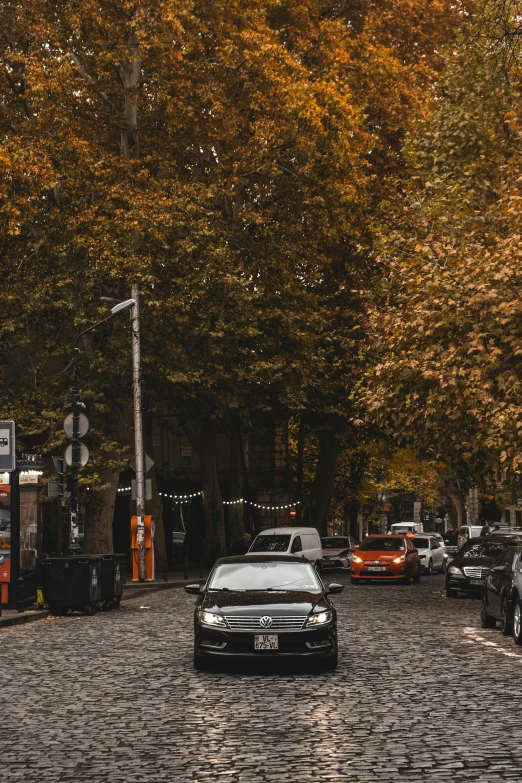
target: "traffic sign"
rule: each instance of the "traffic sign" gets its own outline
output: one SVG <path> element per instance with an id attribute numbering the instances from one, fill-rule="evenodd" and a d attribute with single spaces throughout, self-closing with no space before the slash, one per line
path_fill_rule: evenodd
<path id="1" fill-rule="evenodd" d="M 79 443 L 79 457 L 78 464 L 73 465 L 72 461 L 73 457 L 73 444 L 70 444 L 66 449 L 64 457 L 66 462 L 68 466 L 73 467 L 83 467 L 87 464 L 89 457 L 89 452 L 87 448 L 83 443 Z"/>
<path id="2" fill-rule="evenodd" d="M 150 469 L 155 465 L 154 461 L 144 452 L 144 473 L 148 473 Z M 131 469 L 136 473 L 136 460 L 134 459 L 130 464 Z"/>
<path id="3" fill-rule="evenodd" d="M 89 428 L 89 422 L 87 417 L 82 412 L 79 415 L 78 429 L 79 429 L 77 437 L 83 437 L 87 432 Z M 71 413 L 64 419 L 64 430 L 69 437 L 73 437 L 73 414 Z"/>
<path id="4" fill-rule="evenodd" d="M 10 472 L 14 471 L 16 467 L 15 444 L 15 425 L 14 421 L 0 421 L 0 472 Z"/>

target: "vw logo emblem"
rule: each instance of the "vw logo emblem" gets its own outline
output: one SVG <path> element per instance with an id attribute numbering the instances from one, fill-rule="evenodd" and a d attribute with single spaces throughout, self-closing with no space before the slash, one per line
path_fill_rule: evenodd
<path id="1" fill-rule="evenodd" d="M 260 626 L 264 628 L 270 628 L 272 625 L 272 618 L 269 616 L 264 616 L 260 618 Z"/>

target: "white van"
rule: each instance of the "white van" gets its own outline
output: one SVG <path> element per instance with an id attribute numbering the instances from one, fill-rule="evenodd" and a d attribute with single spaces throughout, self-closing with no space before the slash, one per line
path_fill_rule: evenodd
<path id="1" fill-rule="evenodd" d="M 255 538 L 246 554 L 263 554 L 286 555 L 291 554 L 307 559 L 320 570 L 322 565 L 323 555 L 320 538 L 316 528 L 308 527 L 281 527 L 264 530 Z"/>

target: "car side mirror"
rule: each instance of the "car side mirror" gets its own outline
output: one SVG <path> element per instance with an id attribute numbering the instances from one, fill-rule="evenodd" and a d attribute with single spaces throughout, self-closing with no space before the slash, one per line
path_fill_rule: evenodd
<path id="1" fill-rule="evenodd" d="M 327 593 L 328 595 L 341 593 L 344 589 L 344 585 L 339 583 L 330 583 L 327 589 Z"/>
<path id="2" fill-rule="evenodd" d="M 500 574 L 500 573 L 504 573 L 506 570 L 506 565 L 497 565 L 499 566 L 494 566 L 491 570 L 493 571 L 492 572 Z"/>
<path id="3" fill-rule="evenodd" d="M 189 585 L 185 585 L 185 590 L 188 594 L 199 595 L 202 593 L 201 589 L 199 584 L 187 584 Z"/>

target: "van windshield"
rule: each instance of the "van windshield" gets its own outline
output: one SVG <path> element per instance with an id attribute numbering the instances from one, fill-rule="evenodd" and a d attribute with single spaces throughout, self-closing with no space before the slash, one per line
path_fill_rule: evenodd
<path id="1" fill-rule="evenodd" d="M 290 542 L 290 535 L 259 535 L 253 543 L 249 551 L 252 552 L 287 552 Z"/>

